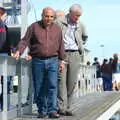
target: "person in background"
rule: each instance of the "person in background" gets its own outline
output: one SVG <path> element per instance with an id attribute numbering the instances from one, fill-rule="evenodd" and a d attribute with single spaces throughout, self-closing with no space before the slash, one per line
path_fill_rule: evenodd
<path id="1" fill-rule="evenodd" d="M 18 59 L 28 45 L 30 53 L 29 54 L 32 58 L 32 63 L 31 61 L 32 67 L 32 74 L 33 78 L 34 90 L 36 98 L 36 102 L 38 110 L 38 118 L 44 118 L 47 116 L 50 118 L 58 118 L 61 116 L 56 112 L 58 112 L 57 103 L 57 93 L 58 87 L 57 89 L 58 82 L 58 78 L 57 80 L 58 74 L 58 67 L 60 67 L 60 70 L 63 71 L 64 69 L 64 64 L 62 61 L 64 60 L 65 56 L 64 45 L 62 37 L 62 32 L 59 26 L 54 23 L 55 15 L 55 10 L 49 7 L 47 7 L 43 9 L 42 14 L 42 18 L 41 20 L 36 22 L 29 26 L 25 35 L 19 43 L 17 47 L 17 50 L 14 55 L 15 58 Z M 58 61 L 60 61 L 60 66 L 58 65 Z"/>
<path id="2" fill-rule="evenodd" d="M 6 10 L 2 7 L 0 7 L 0 56 L 7 56 L 11 54 L 10 45 L 10 43 L 8 37 L 8 29 L 6 23 L 5 25 L 5 21 L 7 16 Z M 3 109 L 3 76 L 0 76 L 1 77 L 0 80 L 1 88 L 0 89 L 2 89 L 1 92 L 0 99 L 1 109 Z M 11 86 L 11 76 L 8 76 L 7 83 L 8 89 L 7 87 L 8 94 L 10 94 Z M 8 102 L 8 107 L 9 107 L 9 104 Z M 9 100 L 7 101 L 10 102 Z"/>
<path id="3" fill-rule="evenodd" d="M 55 14 L 56 14 L 56 19 L 60 17 L 63 17 L 65 15 L 64 11 L 60 10 L 57 10 Z"/>
<path id="4" fill-rule="evenodd" d="M 83 44 L 85 44 L 88 36 L 87 37 L 86 31 L 84 26 L 79 20 L 79 19 L 82 14 L 82 9 L 80 5 L 79 4 L 75 4 L 71 6 L 69 10 L 69 13 L 61 17 L 58 17 L 56 20 L 56 24 L 57 24 L 61 27 L 63 39 L 64 40 L 64 44 L 65 48 L 66 56 L 65 60 L 63 61 L 65 65 L 65 70 L 60 72 L 61 79 L 59 85 L 59 113 L 63 115 L 73 115 L 72 111 L 71 110 L 73 99 L 74 89 L 76 85 L 77 81 L 78 72 L 79 68 L 79 64 L 82 63 L 83 55 L 84 51 L 84 47 Z"/>
<path id="5" fill-rule="evenodd" d="M 113 71 L 112 65 L 113 61 L 113 58 L 109 58 L 108 66 L 109 72 L 108 71 L 109 75 L 110 79 L 109 78 L 108 89 L 110 91 L 112 91 L 113 86 L 112 83 L 112 77 L 113 73 L 112 75 Z"/>
<path id="6" fill-rule="evenodd" d="M 61 95 L 59 87 L 60 82 L 61 84 L 61 79 L 60 70 L 58 70 L 58 90 L 57 101 L 58 109 L 59 107 L 62 103 L 61 102 Z M 60 17 L 63 17 L 65 15 L 63 11 L 61 10 L 56 10 L 55 14 L 56 18 L 55 16 L 55 21 L 54 21 L 56 24 L 56 20 Z"/>
<path id="7" fill-rule="evenodd" d="M 107 59 L 104 59 L 103 62 L 102 66 L 101 64 L 101 69 L 103 81 L 103 90 L 106 91 L 112 91 L 112 59 L 109 59 L 109 63 Z"/>
<path id="8" fill-rule="evenodd" d="M 120 90 L 120 59 L 119 54 L 114 54 L 113 57 L 112 67 L 113 75 L 113 81 L 112 79 L 113 85 L 113 90 L 118 90 L 116 91 Z"/>
<path id="9" fill-rule="evenodd" d="M 0 7 L 0 54 L 5 55 L 11 55 L 11 53 L 10 46 L 11 48 L 10 43 L 8 37 L 8 28 L 6 24 L 5 25 L 5 21 L 7 16 L 6 10 L 4 8 Z"/>
<path id="10" fill-rule="evenodd" d="M 99 91 L 99 90 L 102 91 L 103 89 L 103 82 L 101 74 L 101 67 L 97 57 L 96 58 L 95 56 L 93 65 L 96 66 L 96 83 L 95 81 L 96 86 L 96 90 Z"/>

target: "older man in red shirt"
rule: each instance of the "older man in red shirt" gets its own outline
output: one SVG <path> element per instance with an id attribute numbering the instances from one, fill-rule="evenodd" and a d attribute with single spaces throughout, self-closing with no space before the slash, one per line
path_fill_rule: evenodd
<path id="1" fill-rule="evenodd" d="M 55 17 L 55 12 L 52 8 L 48 7 L 46 8 L 44 8 L 42 14 L 42 20 L 36 22 L 29 26 L 25 35 L 18 45 L 16 53 L 15 52 L 14 57 L 18 58 L 23 52 L 25 50 L 26 46 L 29 46 L 30 51 L 29 54 L 32 58 L 32 69 L 33 81 L 35 90 L 36 102 L 38 109 L 38 113 L 39 113 L 38 117 L 41 118 L 47 117 L 46 116 L 47 114 L 49 118 L 59 118 L 59 114 L 57 112 L 57 101 L 56 103 L 57 97 L 57 86 L 58 82 L 57 79 L 59 60 L 60 62 L 60 67 L 62 71 L 64 68 L 64 63 L 62 63 L 62 59 L 63 61 L 65 57 L 64 44 L 62 38 L 62 33 L 60 28 L 53 22 Z M 46 97 L 47 99 L 47 104 L 46 101 Z M 46 84 L 47 82 L 47 86 Z"/>

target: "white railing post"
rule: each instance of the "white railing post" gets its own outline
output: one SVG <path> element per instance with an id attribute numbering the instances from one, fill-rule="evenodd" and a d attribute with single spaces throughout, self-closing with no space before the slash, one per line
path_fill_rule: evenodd
<path id="1" fill-rule="evenodd" d="M 78 72 L 78 76 L 77 80 L 78 82 L 76 88 L 77 86 L 77 91 L 76 91 L 79 97 L 84 95 L 96 92 L 96 83 L 95 85 L 96 77 L 96 68 L 93 66 L 80 65 L 79 71 Z"/>
<path id="2" fill-rule="evenodd" d="M 3 65 L 4 63 L 3 72 L 3 107 L 2 116 L 2 120 L 7 120 L 7 62 L 8 62 L 6 57 L 4 57 L 4 61 Z"/>
<path id="3" fill-rule="evenodd" d="M 16 74 L 18 75 L 18 107 L 17 111 L 18 109 L 17 114 L 20 118 L 22 114 L 22 105 L 21 107 L 22 99 L 22 88 L 21 84 L 23 83 L 21 83 L 22 79 L 22 75 L 21 77 L 22 73 L 22 69 L 21 62 L 19 59 L 16 70 Z"/>

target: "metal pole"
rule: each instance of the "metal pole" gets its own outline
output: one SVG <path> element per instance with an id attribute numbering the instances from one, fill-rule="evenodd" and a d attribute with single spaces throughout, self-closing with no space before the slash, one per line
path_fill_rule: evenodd
<path id="1" fill-rule="evenodd" d="M 28 0 L 21 0 L 21 37 L 23 37 L 25 32 L 27 28 L 27 16 L 28 18 L 27 14 L 28 10 L 27 11 Z"/>
<path id="2" fill-rule="evenodd" d="M 7 97 L 7 57 L 4 57 L 4 65 L 3 72 L 4 70 L 3 77 L 3 109 L 2 116 L 2 120 L 7 120 L 7 101 L 8 103 L 7 99 L 8 95 Z"/>
<path id="3" fill-rule="evenodd" d="M 104 45 L 102 44 L 100 45 L 101 49 L 101 56 L 103 60 L 104 58 Z"/>
<path id="4" fill-rule="evenodd" d="M 18 80 L 19 78 L 18 83 L 18 112 L 17 114 L 20 118 L 22 115 L 22 108 L 21 104 L 22 102 L 22 91 L 21 93 L 22 89 L 21 83 L 22 85 L 21 81 L 22 83 L 22 64 L 20 60 L 19 60 L 17 64 L 17 69 L 16 67 L 17 71 L 16 69 L 17 73 L 16 73 L 18 76 Z"/>

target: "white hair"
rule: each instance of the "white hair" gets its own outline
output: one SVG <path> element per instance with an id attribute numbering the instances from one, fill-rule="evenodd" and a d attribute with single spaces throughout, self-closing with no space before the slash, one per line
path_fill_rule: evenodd
<path id="1" fill-rule="evenodd" d="M 70 7 L 69 12 L 78 12 L 82 13 L 82 9 L 80 5 L 79 4 L 75 4 Z"/>

